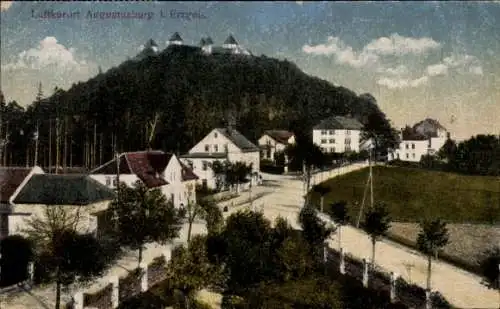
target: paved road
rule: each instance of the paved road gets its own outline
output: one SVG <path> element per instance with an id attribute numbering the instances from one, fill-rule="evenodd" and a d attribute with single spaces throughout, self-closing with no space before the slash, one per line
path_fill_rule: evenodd
<path id="1" fill-rule="evenodd" d="M 433 289 L 441 292 L 448 301 L 458 308 L 495 309 L 499 308 L 499 292 L 487 288 L 481 283 L 481 279 L 477 276 L 443 262 L 433 262 L 432 279 Z M 297 216 L 302 204 L 303 188 L 301 181 L 293 177 L 284 177 L 265 174 L 264 179 L 273 182 L 272 192 L 253 202 L 258 209 L 262 209 L 266 217 L 274 221 L 279 216 L 286 218 L 294 227 L 298 227 Z M 385 270 L 394 272 L 409 281 L 425 287 L 426 281 L 426 271 L 427 261 L 425 257 L 410 249 L 385 240 L 378 243 L 376 247 L 376 263 Z M 363 232 L 351 226 L 342 227 L 342 245 L 345 251 L 357 257 L 370 259 L 371 255 L 371 243 L 369 237 Z M 317 183 L 332 177 L 365 167 L 367 164 L 357 164 L 317 175 L 312 183 Z M 338 249 L 338 240 L 335 234 L 329 242 L 331 248 Z M 248 205 L 232 208 L 226 215 L 248 206 Z M 409 274 L 407 265 L 413 265 Z M 321 216 L 327 220 L 326 216 Z"/>
<path id="2" fill-rule="evenodd" d="M 52 284 L 42 287 L 37 287 L 28 292 L 20 292 L 10 296 L 0 295 L 0 308 L 13 309 L 51 309 L 55 307 L 55 286 Z M 70 300 L 72 295 L 79 291 L 93 292 L 101 289 L 107 285 L 112 276 L 124 277 L 130 271 L 134 269 L 138 266 L 138 256 L 136 251 L 131 251 L 118 261 L 118 263 L 107 271 L 103 277 L 96 280 L 90 284 L 84 287 L 80 286 L 71 286 L 68 292 L 63 291 L 61 296 L 62 304 Z M 164 245 L 152 244 L 148 244 L 143 254 L 143 261 L 148 264 L 155 258 L 162 255 L 168 249 L 178 244 L 186 243 L 187 239 L 187 223 L 181 229 L 179 237 L 169 244 Z M 192 235 L 201 234 L 206 234 L 205 224 L 194 223 L 192 230 Z"/>

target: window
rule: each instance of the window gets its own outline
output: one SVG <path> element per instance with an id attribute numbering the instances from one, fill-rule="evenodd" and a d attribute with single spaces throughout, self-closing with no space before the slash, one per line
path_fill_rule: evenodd
<path id="1" fill-rule="evenodd" d="M 406 149 L 409 149 L 409 144 L 406 143 L 405 146 Z"/>
<path id="2" fill-rule="evenodd" d="M 335 139 L 330 139 L 329 142 L 330 144 L 334 144 L 335 143 Z"/>
<path id="3" fill-rule="evenodd" d="M 113 186 L 116 187 L 117 187 L 117 183 L 118 181 L 117 177 L 114 177 L 113 180 Z"/>
<path id="4" fill-rule="evenodd" d="M 224 146 L 224 150 L 227 154 L 228 150 L 228 146 L 226 143 Z"/>
<path id="5" fill-rule="evenodd" d="M 412 157 L 415 158 L 415 153 L 414 154 L 413 152 Z"/>
<path id="6" fill-rule="evenodd" d="M 214 152 L 218 152 L 218 145 L 214 145 Z"/>
<path id="7" fill-rule="evenodd" d="M 331 153 L 334 153 L 335 151 L 335 147 L 331 147 L 330 150 Z"/>
<path id="8" fill-rule="evenodd" d="M 109 177 L 106 177 L 105 182 L 106 182 L 106 186 L 111 186 L 111 177 L 107 176 Z"/>
<path id="9" fill-rule="evenodd" d="M 400 154 L 398 152 L 397 154 L 397 158 L 399 161 L 400 157 Z"/>
<path id="10" fill-rule="evenodd" d="M 194 166 L 193 161 L 189 160 L 188 163 L 189 166 L 191 170 L 194 170 Z"/>
<path id="11" fill-rule="evenodd" d="M 327 133 L 327 131 L 326 130 L 322 130 L 321 133 L 321 135 L 326 135 Z"/>
<path id="12" fill-rule="evenodd" d="M 326 144 L 327 142 L 327 140 L 326 139 L 322 139 L 321 142 L 321 144 Z"/>
<path id="13" fill-rule="evenodd" d="M 173 203 L 175 199 L 175 195 L 172 193 L 170 197 L 171 202 Z"/>
<path id="14" fill-rule="evenodd" d="M 351 149 L 350 145 L 346 145 L 345 147 L 345 151 L 351 151 Z"/>
<path id="15" fill-rule="evenodd" d="M 345 140 L 345 144 L 348 145 L 350 145 L 351 141 L 351 139 L 350 138 L 346 138 Z"/>
<path id="16" fill-rule="evenodd" d="M 209 145 L 205 145 L 205 152 L 209 152 L 210 150 L 210 146 Z"/>
<path id="17" fill-rule="evenodd" d="M 202 179 L 202 187 L 206 189 L 207 187 L 207 179 Z"/>
<path id="18" fill-rule="evenodd" d="M 9 233 L 9 215 L 7 214 L 1 214 L 0 223 L 0 235 L 3 239 L 3 237 L 7 237 Z"/>
<path id="19" fill-rule="evenodd" d="M 217 138 L 218 136 L 217 132 L 214 132 L 214 138 Z"/>
<path id="20" fill-rule="evenodd" d="M 205 171 L 206 171 L 208 167 L 208 163 L 205 161 L 202 162 L 203 165 L 202 170 Z"/>
<path id="21" fill-rule="evenodd" d="M 415 149 L 415 145 L 416 144 L 412 143 L 412 149 Z"/>
<path id="22" fill-rule="evenodd" d="M 336 134 L 335 133 L 335 130 L 329 130 L 329 134 L 332 135 Z"/>
<path id="23" fill-rule="evenodd" d="M 407 152 L 406 156 L 407 160 L 409 158 L 409 154 Z"/>
<path id="24" fill-rule="evenodd" d="M 350 130 L 346 130 L 346 135 L 350 135 L 351 131 Z"/>

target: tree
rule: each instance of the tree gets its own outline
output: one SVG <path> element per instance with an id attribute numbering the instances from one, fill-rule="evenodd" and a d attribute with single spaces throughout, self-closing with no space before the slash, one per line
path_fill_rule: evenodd
<path id="1" fill-rule="evenodd" d="M 330 206 L 329 211 L 328 209 L 328 214 L 333 221 L 337 224 L 338 236 L 339 248 L 343 248 L 341 246 L 341 230 L 342 226 L 348 224 L 350 218 L 349 218 L 347 206 L 347 202 L 345 201 L 338 201 L 340 202 L 332 203 Z"/>
<path id="2" fill-rule="evenodd" d="M 168 277 L 172 282 L 173 288 L 181 292 L 183 296 L 185 308 L 189 309 L 195 292 L 208 285 L 216 285 L 220 283 L 223 277 L 221 268 L 210 263 L 207 255 L 206 240 L 206 236 L 196 235 L 192 240 L 188 248 L 181 246 L 176 248 L 172 254 L 172 258 L 168 266 Z"/>
<path id="3" fill-rule="evenodd" d="M 115 213 L 113 220 L 116 227 L 116 236 L 122 244 L 134 250 L 139 250 L 138 263 L 140 264 L 142 260 L 142 253 L 146 243 L 155 242 L 164 243 L 171 239 L 178 237 L 182 222 L 182 211 L 174 208 L 172 202 L 167 199 L 158 188 L 150 190 L 141 182 L 137 181 L 132 189 L 120 182 L 120 198 L 112 201 L 109 208 L 111 213 Z"/>
<path id="4" fill-rule="evenodd" d="M 319 194 L 320 196 L 320 211 L 323 212 L 324 208 L 324 196 L 330 192 L 331 191 L 330 187 L 327 186 L 323 184 L 320 184 L 313 187 L 313 191 Z"/>
<path id="5" fill-rule="evenodd" d="M 194 202 L 194 200 L 190 195 L 188 199 L 188 204 L 186 207 L 186 213 L 188 221 L 188 230 L 187 241 L 189 245 L 190 239 L 191 241 L 192 225 L 196 218 L 206 219 L 207 213 L 206 209 L 201 205 L 200 201 L 196 202 Z M 190 194 L 193 194 L 193 187 L 188 187 Z"/>
<path id="6" fill-rule="evenodd" d="M 309 138 L 297 136 L 296 143 L 287 147 L 285 151 L 287 155 L 292 161 L 295 166 L 299 164 L 302 168 L 305 183 L 306 197 L 305 206 L 309 206 L 309 198 L 307 193 L 309 192 L 310 185 L 312 173 L 314 167 L 322 167 L 325 163 L 325 156 L 319 147 L 315 144 Z"/>
<path id="7" fill-rule="evenodd" d="M 500 293 L 500 275 L 499 271 L 500 271 L 499 267 L 500 263 L 500 247 L 498 246 L 493 249 L 488 250 L 484 253 L 479 265 L 483 276 L 486 280 L 489 285 L 493 288 L 499 289 Z"/>
<path id="8" fill-rule="evenodd" d="M 212 198 L 206 197 L 199 200 L 198 203 L 205 213 L 205 218 L 207 226 L 207 230 L 209 234 L 214 233 L 218 233 L 222 230 L 224 223 L 224 218 L 222 213 L 216 202 Z"/>
<path id="9" fill-rule="evenodd" d="M 67 286 L 76 281 L 84 282 L 96 276 L 101 275 L 106 265 L 106 255 L 102 248 L 95 238 L 90 235 L 82 235 L 75 232 L 79 222 L 79 215 L 69 211 L 62 206 L 51 205 L 45 208 L 44 219 L 37 216 L 27 219 L 27 227 L 24 232 L 29 235 L 33 242 L 37 245 L 38 259 L 44 262 L 45 271 L 56 284 L 56 299 L 55 308 L 60 309 L 60 302 L 61 288 Z"/>
<path id="10" fill-rule="evenodd" d="M 457 146 L 455 141 L 449 138 L 448 138 L 444 144 L 439 150 L 438 155 L 439 158 L 446 161 L 446 162 L 450 162 L 453 161 L 455 153 L 457 149 Z"/>
<path id="11" fill-rule="evenodd" d="M 390 220 L 389 213 L 386 208 L 384 204 L 379 203 L 372 208 L 370 208 L 366 213 L 363 228 L 369 235 L 371 239 L 372 245 L 372 266 L 376 265 L 375 264 L 375 250 L 376 242 L 384 235 L 390 227 Z"/>
<path id="12" fill-rule="evenodd" d="M 327 250 L 324 246 L 325 241 L 329 238 L 331 234 L 335 232 L 335 228 L 327 225 L 327 223 L 321 220 L 317 215 L 317 210 L 313 208 L 308 207 L 304 207 L 299 214 L 299 223 L 302 228 L 302 235 L 305 240 L 309 245 L 310 253 L 312 257 L 316 260 L 319 256 L 319 249 Z"/>
<path id="13" fill-rule="evenodd" d="M 421 229 L 417 237 L 417 245 L 420 251 L 427 255 L 428 259 L 427 276 L 427 288 L 430 292 L 431 288 L 431 278 L 432 256 L 436 256 L 439 249 L 443 247 L 448 243 L 449 239 L 448 231 L 446 227 L 446 223 L 439 219 L 429 221 L 424 221 L 419 224 Z"/>
<path id="14" fill-rule="evenodd" d="M 28 272 L 28 265 L 33 259 L 34 255 L 32 242 L 28 239 L 20 235 L 9 235 L 0 241 L 0 251 L 1 255 L 0 264 L 1 275 L 0 280 L 0 286 L 7 286 L 18 283 L 27 279 L 29 275 Z"/>
<path id="15" fill-rule="evenodd" d="M 216 183 L 216 188 L 219 192 L 221 189 L 226 187 L 225 179 L 228 162 L 229 161 L 225 161 L 223 164 L 220 160 L 215 160 L 215 161 L 211 163 L 211 168 L 213 172 L 216 179 L 215 181 Z"/>

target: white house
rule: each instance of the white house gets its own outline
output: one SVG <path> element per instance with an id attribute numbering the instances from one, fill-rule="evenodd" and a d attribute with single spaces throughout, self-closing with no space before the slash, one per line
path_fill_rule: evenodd
<path id="1" fill-rule="evenodd" d="M 450 136 L 450 135 L 442 125 L 437 121 L 433 119 L 425 119 L 411 128 L 401 129 L 400 137 L 401 141 L 397 149 L 388 151 L 388 160 L 399 160 L 413 162 L 419 162 L 423 155 L 433 155 L 437 153 L 445 143 Z"/>
<path id="2" fill-rule="evenodd" d="M 258 147 L 251 142 L 239 132 L 232 128 L 215 128 L 185 154 L 180 156 L 181 160 L 193 170 L 199 177 L 200 184 L 209 188 L 216 188 L 215 176 L 213 171 L 210 166 L 215 161 L 228 161 L 232 163 L 239 162 L 243 162 L 248 165 L 252 164 L 252 173 L 259 172 L 260 168 L 260 152 Z"/>
<path id="3" fill-rule="evenodd" d="M 195 189 L 195 185 L 198 178 L 194 173 L 173 154 L 166 153 L 162 151 L 154 151 L 143 151 L 122 153 L 119 157 L 119 180 L 129 186 L 132 186 L 136 181 L 141 180 L 148 188 L 160 188 L 164 195 L 172 201 L 175 207 L 181 207 L 186 205 L 190 202 L 196 202 Z M 116 158 L 89 172 L 91 177 L 101 183 L 110 188 L 115 188 L 117 181 L 117 172 L 118 166 Z"/>
<path id="4" fill-rule="evenodd" d="M 323 120 L 317 125 L 313 127 L 312 136 L 313 134 L 313 142 L 320 147 L 325 152 L 333 153 L 354 152 L 360 152 L 361 136 L 363 126 L 360 122 L 353 118 L 340 116 L 333 116 Z"/>
<path id="5" fill-rule="evenodd" d="M 295 143 L 295 137 L 293 133 L 289 131 L 283 130 L 268 130 L 259 138 L 258 143 L 259 147 L 261 150 L 261 159 L 275 160 L 275 154 L 278 152 L 283 152 L 286 148 L 286 147 Z"/>
<path id="6" fill-rule="evenodd" d="M 8 224 L 13 220 L 16 220 L 25 214 L 17 212 L 12 206 L 12 200 L 26 184 L 33 175 L 40 174 L 44 174 L 44 171 L 40 167 L 36 166 L 31 168 L 17 167 L 0 167 L 0 240 L 13 232 L 12 224 Z"/>
<path id="7" fill-rule="evenodd" d="M 168 46 L 173 45 L 183 45 L 183 40 L 178 32 L 175 32 L 167 42 L 167 44 Z"/>

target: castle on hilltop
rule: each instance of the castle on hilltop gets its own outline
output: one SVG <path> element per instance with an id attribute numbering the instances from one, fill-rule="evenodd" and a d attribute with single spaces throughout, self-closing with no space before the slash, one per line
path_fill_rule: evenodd
<path id="1" fill-rule="evenodd" d="M 236 39 L 230 34 L 221 46 L 214 46 L 214 43 L 211 37 L 203 37 L 200 41 L 198 45 L 193 47 L 201 49 L 205 54 L 222 54 L 245 55 L 252 55 L 252 53 L 237 43 Z M 159 51 L 159 46 L 153 39 L 149 39 L 146 43 L 140 54 L 135 58 L 140 59 L 149 56 L 156 55 Z M 170 38 L 167 42 L 167 47 L 173 45 L 179 45 L 192 46 L 192 45 L 185 44 L 179 33 L 175 32 Z"/>

